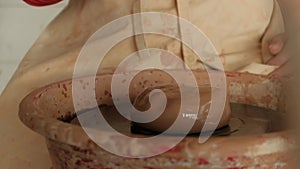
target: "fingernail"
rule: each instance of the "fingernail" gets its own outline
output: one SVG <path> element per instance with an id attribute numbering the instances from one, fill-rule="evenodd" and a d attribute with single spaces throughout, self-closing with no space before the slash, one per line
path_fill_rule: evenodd
<path id="1" fill-rule="evenodd" d="M 269 47 L 269 49 L 272 54 L 276 54 L 276 53 L 278 49 L 278 45 L 276 44 L 270 44 Z"/>
<path id="2" fill-rule="evenodd" d="M 271 53 L 275 55 L 279 53 L 282 49 L 283 43 L 279 42 L 275 43 L 273 43 L 269 45 L 269 49 Z"/>
<path id="3" fill-rule="evenodd" d="M 274 49 L 276 45 L 272 44 L 270 44 L 269 47 L 270 49 Z"/>

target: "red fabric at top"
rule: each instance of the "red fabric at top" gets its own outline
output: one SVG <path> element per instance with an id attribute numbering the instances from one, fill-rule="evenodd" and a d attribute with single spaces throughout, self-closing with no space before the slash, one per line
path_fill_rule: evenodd
<path id="1" fill-rule="evenodd" d="M 30 5 L 35 6 L 45 6 L 54 4 L 59 2 L 63 0 L 22 0 L 25 2 Z"/>

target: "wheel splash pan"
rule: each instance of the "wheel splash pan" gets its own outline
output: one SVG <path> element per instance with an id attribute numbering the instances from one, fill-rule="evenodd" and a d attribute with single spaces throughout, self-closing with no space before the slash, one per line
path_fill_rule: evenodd
<path id="1" fill-rule="evenodd" d="M 72 80 L 56 83 L 36 90 L 27 96 L 21 103 L 19 116 L 23 123 L 34 131 L 39 133 L 45 137 L 53 164 L 54 169 L 73 169 L 77 168 L 84 169 L 92 168 L 107 169 L 121 169 L 125 168 L 140 169 L 184 169 L 209 168 L 292 168 L 296 158 L 297 147 L 292 131 L 282 127 L 286 120 L 285 115 L 287 98 L 284 85 L 288 80 L 272 79 L 267 77 L 241 73 L 227 73 L 227 82 L 230 101 L 232 104 L 233 116 L 230 123 L 230 128 L 225 131 L 217 131 L 213 137 L 203 144 L 199 144 L 199 140 L 198 136 L 188 136 L 184 139 L 176 146 L 167 152 L 160 155 L 149 158 L 141 159 L 135 159 L 125 158 L 111 154 L 98 146 L 91 140 L 80 126 L 75 125 L 61 121 L 75 117 L 75 112 L 72 97 Z M 172 78 L 158 70 L 150 70 L 139 73 L 131 82 L 130 95 L 133 97 L 143 90 L 143 86 L 133 84 L 138 84 L 143 81 L 146 74 L 157 78 L 148 78 L 146 85 L 169 84 L 176 83 Z M 112 106 L 113 102 L 110 94 L 111 86 L 112 74 L 98 74 L 95 79 L 96 91 L 96 98 L 99 105 L 105 105 Z M 105 136 L 107 138 L 101 138 L 110 146 L 120 146 L 120 140 L 114 138 L 114 133 L 110 133 Z M 200 71 L 193 71 L 197 81 L 209 80 L 206 74 Z M 151 145 L 142 147 L 141 151 L 153 151 L 155 148 L 155 142 Z M 85 86 L 85 78 L 77 79 Z M 129 151 L 124 144 L 121 150 L 125 152 Z M 87 104 L 83 110 L 92 108 Z M 114 124 L 120 124 L 117 119 Z M 125 127 L 123 132 L 129 131 Z M 131 124 L 125 121 L 124 124 Z M 136 141 L 137 148 L 139 143 Z"/>

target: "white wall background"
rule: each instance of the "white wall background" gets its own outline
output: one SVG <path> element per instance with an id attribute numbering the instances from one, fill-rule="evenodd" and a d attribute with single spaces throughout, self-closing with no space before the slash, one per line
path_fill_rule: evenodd
<path id="1" fill-rule="evenodd" d="M 41 32 L 47 25 L 64 7 L 67 3 L 66 0 L 58 4 L 52 6 L 46 7 L 33 7 L 28 5 L 21 0 L 0 0 L 0 95 L 16 69 L 20 61 L 37 38 Z"/>

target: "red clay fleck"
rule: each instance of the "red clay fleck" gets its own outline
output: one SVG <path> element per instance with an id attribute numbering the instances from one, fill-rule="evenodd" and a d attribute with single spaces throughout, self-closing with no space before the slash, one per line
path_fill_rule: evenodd
<path id="1" fill-rule="evenodd" d="M 63 84 L 63 87 L 66 92 L 67 90 L 66 84 Z"/>
<path id="2" fill-rule="evenodd" d="M 62 93 L 63 94 L 66 99 L 67 97 L 67 92 L 66 94 L 63 90 Z"/>
<path id="3" fill-rule="evenodd" d="M 106 90 L 104 93 L 106 97 L 107 96 L 112 97 L 111 93 Z"/>
<path id="4" fill-rule="evenodd" d="M 208 161 L 202 158 L 201 158 L 199 159 L 198 160 L 198 165 L 208 165 L 210 163 Z"/>
<path id="5" fill-rule="evenodd" d="M 236 162 L 236 161 L 233 157 L 229 157 L 228 156 L 227 161 L 232 162 Z"/>
<path id="6" fill-rule="evenodd" d="M 229 77 L 236 77 L 241 75 L 237 73 L 236 73 L 227 73 L 226 76 Z"/>
<path id="7" fill-rule="evenodd" d="M 172 153 L 176 153 L 180 152 L 181 149 L 178 147 L 173 147 L 173 148 L 168 151 L 168 152 Z"/>

